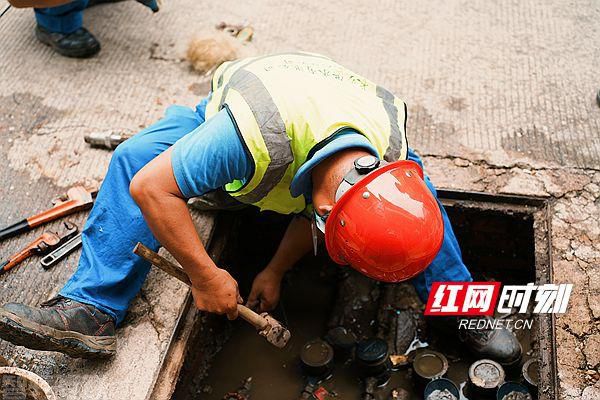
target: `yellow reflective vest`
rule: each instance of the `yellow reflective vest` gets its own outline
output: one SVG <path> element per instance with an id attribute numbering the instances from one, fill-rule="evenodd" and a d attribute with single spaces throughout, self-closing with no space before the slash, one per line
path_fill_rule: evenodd
<path id="1" fill-rule="evenodd" d="M 248 182 L 234 181 L 224 188 L 239 201 L 255 205 L 262 210 L 271 210 L 285 214 L 302 212 L 306 206 L 304 196 L 291 197 L 290 184 L 300 166 L 305 163 L 312 150 L 322 142 L 343 129 L 351 128 L 364 135 L 377 150 L 380 157 L 388 161 L 394 161 L 407 158 L 407 141 L 405 133 L 406 105 L 389 91 L 340 65 L 325 56 L 309 53 L 292 53 L 255 57 L 224 63 L 216 70 L 212 79 L 212 96 L 206 108 L 206 117 L 210 118 L 223 108 L 227 109 L 245 146 L 254 163 L 254 171 Z"/>

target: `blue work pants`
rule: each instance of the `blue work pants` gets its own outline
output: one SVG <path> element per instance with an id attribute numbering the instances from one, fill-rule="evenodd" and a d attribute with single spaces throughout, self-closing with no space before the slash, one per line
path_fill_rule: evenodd
<path id="1" fill-rule="evenodd" d="M 42 27 L 52 32 L 67 34 L 74 32 L 82 26 L 83 20 L 83 11 L 87 6 L 89 0 L 76 0 L 60 6 L 48 8 L 35 8 L 35 14 L 37 23 Z"/>

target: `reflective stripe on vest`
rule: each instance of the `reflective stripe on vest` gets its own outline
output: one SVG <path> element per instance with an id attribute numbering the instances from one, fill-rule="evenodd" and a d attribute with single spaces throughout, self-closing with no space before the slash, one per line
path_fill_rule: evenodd
<path id="1" fill-rule="evenodd" d="M 280 163 L 271 162 L 268 166 L 262 180 L 250 193 L 237 196 L 240 201 L 251 203 L 257 202 L 263 198 L 278 184 L 285 173 L 287 168 L 294 158 L 290 144 L 290 139 L 287 135 L 285 124 L 276 106 L 264 85 L 256 75 L 244 69 L 239 69 L 232 76 L 228 86 L 238 91 L 250 107 L 259 127 L 271 160 L 280 160 Z M 227 87 L 222 97 L 225 98 Z"/>
<path id="2" fill-rule="evenodd" d="M 376 93 L 378 97 L 382 98 L 384 107 L 390 122 L 390 131 L 389 146 L 384 156 L 384 159 L 389 162 L 397 161 L 401 157 L 402 143 L 402 136 L 398 122 L 398 110 L 394 102 L 396 97 L 386 89 L 380 86 L 377 86 Z M 406 126 L 406 120 L 407 114 L 406 105 L 404 105 L 404 126 Z"/>

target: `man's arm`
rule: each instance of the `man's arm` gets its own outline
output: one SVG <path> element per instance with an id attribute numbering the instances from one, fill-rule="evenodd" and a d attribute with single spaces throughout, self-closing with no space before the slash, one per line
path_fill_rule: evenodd
<path id="1" fill-rule="evenodd" d="M 217 267 L 207 253 L 196 231 L 184 197 L 180 191 L 174 176 L 171 160 L 172 149 L 168 149 L 149 163 L 135 175 L 130 185 L 130 193 L 140 208 L 148 225 L 157 239 L 181 264 L 190 278 L 192 285 L 192 292 L 197 307 L 202 310 L 216 313 L 225 314 L 231 319 L 237 318 L 237 304 L 242 301 L 238 291 L 237 282 L 224 270 Z"/>
<path id="2" fill-rule="evenodd" d="M 251 292 L 248 299 L 248 306 L 253 308 L 258 306 L 260 312 L 268 311 L 274 308 L 279 302 L 281 281 L 285 273 L 289 270 L 305 255 L 312 249 L 312 236 L 311 232 L 310 221 L 306 218 L 297 216 L 290 222 L 275 254 L 267 266 L 262 272 L 258 274 L 253 283 Z"/>

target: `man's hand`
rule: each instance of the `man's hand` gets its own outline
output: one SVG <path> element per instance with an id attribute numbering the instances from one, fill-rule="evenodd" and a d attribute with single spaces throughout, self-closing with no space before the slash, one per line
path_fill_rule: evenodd
<path id="1" fill-rule="evenodd" d="M 206 279 L 202 279 L 198 282 L 192 281 L 192 293 L 196 307 L 200 310 L 220 314 L 226 314 L 230 320 L 236 319 L 238 315 L 237 304 L 243 302 L 238 290 L 238 285 L 228 272 L 216 267 Z"/>
<path id="2" fill-rule="evenodd" d="M 282 277 L 281 275 L 269 268 L 265 268 L 262 272 L 257 275 L 253 282 L 252 288 L 248 300 L 247 306 L 250 308 L 258 307 L 258 312 L 266 312 L 272 310 L 278 303 L 280 296 L 280 289 Z"/>

